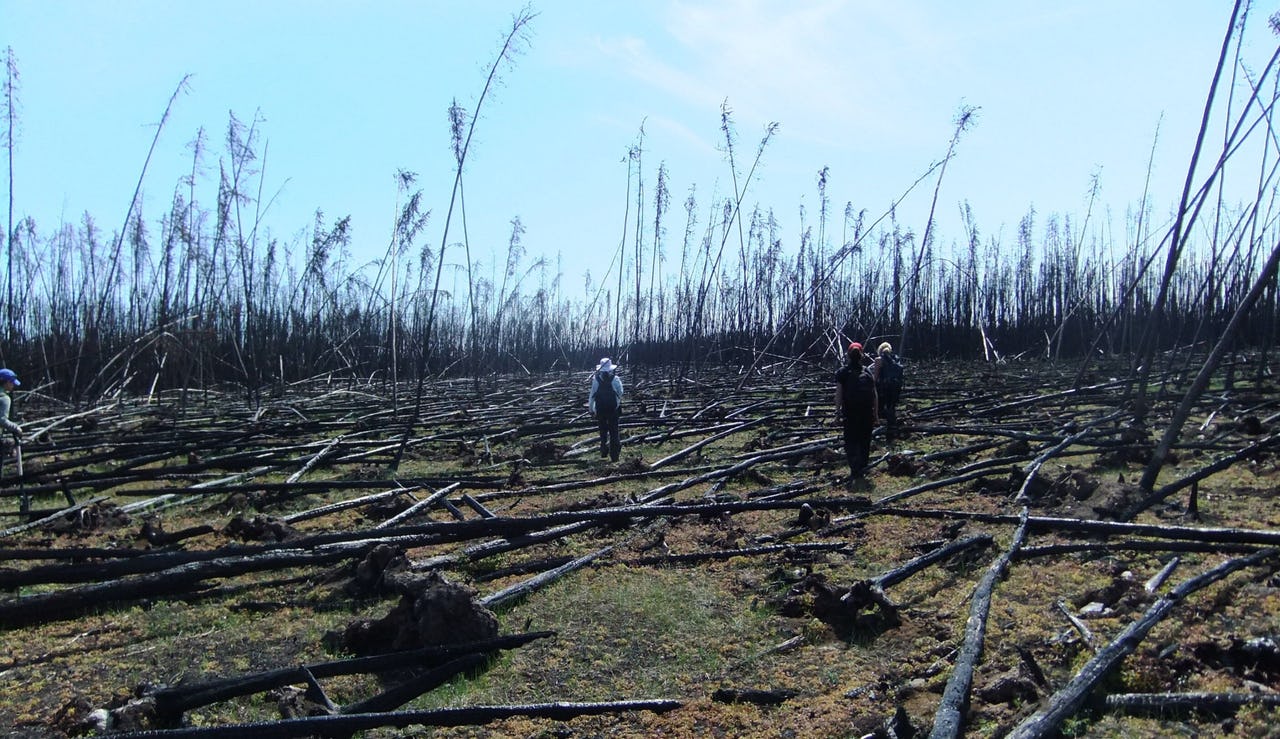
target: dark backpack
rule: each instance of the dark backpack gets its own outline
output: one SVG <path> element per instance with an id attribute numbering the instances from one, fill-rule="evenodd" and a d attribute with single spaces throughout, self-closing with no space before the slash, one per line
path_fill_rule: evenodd
<path id="1" fill-rule="evenodd" d="M 595 405 L 597 413 L 617 411 L 619 405 L 619 400 L 613 386 L 614 376 L 612 372 L 599 371 L 595 374 L 598 384 L 595 394 Z"/>
<path id="2" fill-rule="evenodd" d="M 881 355 L 881 364 L 879 372 L 879 376 L 881 385 L 887 387 L 900 387 L 903 379 L 903 368 L 896 355 L 888 354 L 890 355 Z"/>

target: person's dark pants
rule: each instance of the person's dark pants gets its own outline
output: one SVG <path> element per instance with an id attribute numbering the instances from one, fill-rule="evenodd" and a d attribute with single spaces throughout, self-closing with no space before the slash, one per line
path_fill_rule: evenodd
<path id="1" fill-rule="evenodd" d="M 606 455 L 614 462 L 618 461 L 620 453 L 620 446 L 619 415 L 616 411 L 611 413 L 601 412 L 597 414 L 597 419 L 600 438 L 600 455 L 603 459 Z"/>
<path id="2" fill-rule="evenodd" d="M 869 460 L 873 427 L 871 419 L 846 418 L 843 430 L 846 455 L 852 477 L 861 475 Z"/>
<path id="3" fill-rule="evenodd" d="M 891 437 L 897 426 L 896 407 L 898 403 L 901 390 L 901 387 L 886 387 L 878 391 L 879 405 L 879 416 L 885 428 L 887 436 Z"/>

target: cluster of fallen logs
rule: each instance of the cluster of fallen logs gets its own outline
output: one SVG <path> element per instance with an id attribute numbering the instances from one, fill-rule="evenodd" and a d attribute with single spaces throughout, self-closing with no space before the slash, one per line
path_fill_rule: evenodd
<path id="1" fill-rule="evenodd" d="M 398 599 L 385 617 L 355 621 L 330 637 L 333 647 L 360 657 L 152 689 L 119 706 L 78 711 L 87 725 L 116 730 L 165 729 L 147 736 L 338 736 L 378 726 L 456 725 L 520 715 L 561 719 L 593 713 L 676 709 L 676 700 L 562 703 L 401 712 L 398 708 L 454 676 L 481 669 L 496 652 L 552 636 L 549 631 L 499 636 L 495 612 L 582 568 L 620 565 L 673 567 L 749 556 L 801 565 L 777 609 L 784 615 L 821 620 L 843 639 L 873 636 L 903 623 L 891 589 L 933 566 L 972 568 L 985 560 L 956 649 L 936 669 L 950 672 L 932 724 L 934 737 L 962 734 L 985 647 L 988 614 L 1002 579 L 1020 563 L 1079 553 L 1142 551 L 1229 554 L 1233 557 L 1157 594 L 1180 565 L 1177 557 L 1148 581 L 1098 596 L 1098 605 L 1146 609 L 1105 646 L 1069 608 L 1062 613 L 1093 655 L 1076 675 L 1056 689 L 1029 651 L 1020 651 L 1028 682 L 976 690 L 989 701 L 1041 701 L 1011 732 L 1014 736 L 1046 736 L 1090 702 L 1096 688 L 1181 601 L 1245 568 L 1275 567 L 1280 533 L 1270 530 L 1127 522 L 1186 490 L 1191 495 L 1179 515 L 1195 517 L 1197 484 L 1237 464 L 1265 459 L 1280 443 L 1254 405 L 1240 410 L 1258 423 L 1211 430 L 1176 451 L 1210 459 L 1153 491 L 1101 479 L 1096 469 L 1143 461 L 1150 451 L 1152 434 L 1121 411 L 1115 380 L 1088 387 L 995 401 L 936 384 L 929 391 L 966 396 L 912 408 L 906 430 L 916 438 L 949 439 L 952 445 L 925 455 L 898 448 L 874 462 L 889 478 L 911 482 L 882 496 L 828 494 L 827 469 L 840 466 L 832 427 L 770 393 L 713 402 L 644 399 L 644 384 L 632 386 L 648 408 L 626 427 L 628 448 L 675 439 L 694 439 L 676 452 L 585 478 L 538 472 L 591 451 L 590 431 L 564 421 L 565 409 L 580 407 L 580 388 L 562 383 L 539 384 L 515 410 L 495 396 L 476 406 L 447 400 L 425 405 L 408 453 L 451 445 L 469 473 L 384 479 L 301 479 L 328 470 L 383 464 L 397 454 L 393 431 L 406 422 L 402 413 L 370 409 L 368 396 L 345 392 L 283 405 L 247 421 L 159 413 L 129 417 L 138 426 L 126 443 L 96 424 L 74 448 L 56 439 L 71 422 L 47 424 L 48 447 L 21 481 L 25 494 L 93 497 L 0 532 L 5 537 L 49 531 L 51 526 L 129 526 L 130 518 L 181 505 L 226 503 L 228 523 L 166 532 L 158 518 L 144 518 L 136 539 L 146 548 L 7 548 L 0 559 L 49 563 L 0 569 L 0 590 L 39 586 L 42 592 L 0 599 L 0 628 L 14 629 L 139 600 L 199 598 L 227 578 L 261 574 L 266 588 L 299 570 L 349 578 L 349 589 Z M 875 517 L 930 518 L 946 525 L 938 539 L 917 544 L 918 554 L 865 579 L 839 584 L 820 571 L 821 556 L 851 553 L 849 533 Z M 746 545 L 690 552 L 667 551 L 661 529 L 674 520 L 721 521 L 749 511 L 785 511 L 794 516 L 784 530 L 757 532 Z M 490 557 L 590 532 L 609 542 L 580 557 L 544 557 L 491 573 L 487 579 L 524 577 L 487 595 L 449 581 L 444 574 Z M 1244 704 L 1275 705 L 1275 693 L 1128 694 L 1095 701 L 1106 710 L 1233 710 Z M 284 721 L 201 729 L 181 726 L 186 712 L 230 698 L 277 691 Z M 413 674 L 379 694 L 341 707 L 330 702 L 320 681 L 337 674 Z M 606 491 L 590 504 L 515 517 L 498 511 L 501 503 L 575 491 Z M 1005 514 L 909 506 L 933 491 L 962 490 L 1002 502 Z M 801 697 L 786 689 L 719 689 L 714 701 L 777 704 Z M 369 525 L 346 531 L 298 528 L 353 509 L 364 512 Z M 746 437 L 741 452 L 709 465 L 703 454 L 713 442 Z M 304 510 L 288 509 L 292 499 L 337 490 L 358 494 Z M 627 501 L 608 496 L 611 485 L 640 480 L 652 486 Z M 246 517 L 252 498 L 290 513 Z M 652 540 L 643 556 L 618 557 L 619 550 L 643 537 Z M 518 439 L 524 450 L 516 459 L 501 459 L 494 447 Z M 1091 469 L 1059 464 L 1082 456 L 1107 460 Z M 406 553 L 426 546 L 447 550 L 416 561 Z M 1280 651 L 1260 644 L 1257 659 L 1278 658 Z M 907 719 L 899 704 L 891 721 L 904 730 Z M 219 536 L 240 542 L 195 549 Z"/>
<path id="2" fill-rule="evenodd" d="M 199 687 L 167 688 L 141 698 L 141 705 L 155 704 L 156 726 L 173 725 L 187 709 L 239 695 L 243 685 L 259 692 L 298 682 L 309 670 L 313 678 L 395 663 L 396 654 L 411 661 L 425 653 L 420 641 L 429 634 L 450 634 L 487 638 L 474 643 L 512 649 L 523 636 L 496 643 L 497 621 L 486 607 L 498 607 L 548 581 L 540 575 L 516 588 L 477 598 L 447 581 L 433 568 L 419 575 L 400 547 L 425 541 L 470 540 L 481 523 L 488 534 L 512 536 L 493 540 L 511 546 L 512 538 L 550 531 L 562 534 L 579 522 L 596 526 L 623 521 L 639 522 L 670 516 L 713 516 L 747 510 L 796 509 L 798 524 L 805 508 L 849 512 L 847 516 L 894 515 L 965 520 L 954 512 L 893 508 L 858 498 L 738 501 L 676 505 L 637 505 L 549 515 L 532 519 L 489 518 L 377 531 L 361 531 L 321 536 L 310 548 L 293 541 L 291 550 L 265 545 L 237 557 L 202 558 L 214 553 L 176 552 L 123 558 L 106 570 L 114 575 L 143 572 L 160 565 L 153 560 L 192 560 L 138 577 L 128 577 L 0 602 L 0 622 L 7 625 L 72 616 L 78 607 L 141 597 L 181 596 L 202 580 L 242 573 L 358 559 L 350 587 L 399 594 L 402 602 L 377 623 L 354 622 L 335 644 L 354 654 L 384 654 L 389 662 L 353 660 L 272 672 L 269 686 L 258 676 L 226 680 Z M 1276 549 L 1258 547 L 1280 543 L 1280 532 L 1043 518 L 1023 515 L 1015 541 L 991 566 L 974 594 L 968 629 L 934 728 L 959 724 L 976 661 L 981 656 L 986 614 L 997 582 L 1010 562 L 1056 551 L 1052 546 L 1039 552 L 1022 546 L 1026 532 L 1084 531 L 1092 534 L 1154 537 L 1169 545 L 1190 541 L 1203 549 L 1252 549 L 1250 553 L 1189 581 L 1156 601 L 1144 616 L 1098 655 L 1052 704 L 1059 707 L 1034 721 L 1031 736 L 1076 710 L 1098 680 L 1135 648 L 1141 637 L 1187 595 L 1239 569 L 1274 558 Z M 994 538 L 984 534 L 951 541 L 875 577 L 846 585 L 832 585 L 820 574 L 809 572 L 793 588 L 780 613 L 819 618 L 844 638 L 898 626 L 899 612 L 885 591 L 927 567 L 991 547 Z M 398 697 L 408 701 L 461 671 L 476 669 L 484 660 L 458 658 L 407 684 L 338 711 L 316 684 L 308 696 L 330 715 L 365 713 Z M 73 563 L 0 574 L 0 583 L 7 587 L 94 579 L 90 567 Z M 807 551 L 838 551 L 843 542 L 783 546 L 791 555 Z M 781 552 L 775 547 L 701 554 L 701 559 Z M 138 702 L 111 713 L 115 726 L 127 725 L 122 716 L 138 717 Z M 1013 525 L 1016 518 L 973 513 L 967 520 Z M 547 571 L 559 577 L 591 560 L 585 557 Z M 1203 705 L 1236 705 L 1240 698 L 1204 698 Z M 691 562 L 679 555 L 650 561 Z M 833 517 L 826 528 L 845 525 L 840 517 Z M 1125 705 L 1140 705 L 1142 699 L 1130 697 Z"/>
<path id="3" fill-rule="evenodd" d="M 92 710 L 83 715 L 85 724 L 101 731 L 127 731 L 180 726 L 186 712 L 234 698 L 276 691 L 282 715 L 287 718 L 304 720 L 294 722 L 295 729 L 277 728 L 276 736 L 305 736 L 316 732 L 315 727 L 327 725 L 322 721 L 308 722 L 305 718 L 355 715 L 393 711 L 405 703 L 462 673 L 479 668 L 494 655 L 503 650 L 515 649 L 535 640 L 554 636 L 554 632 L 533 632 L 446 645 L 423 646 L 356 658 L 317 663 L 183 685 L 157 687 L 117 708 Z M 330 701 L 319 681 L 340 675 L 412 673 L 413 677 L 375 696 L 339 707 Z M 307 685 L 305 691 L 286 690 L 299 683 Z M 343 726 L 342 721 L 328 726 Z M 376 725 L 366 722 L 365 728 Z"/>

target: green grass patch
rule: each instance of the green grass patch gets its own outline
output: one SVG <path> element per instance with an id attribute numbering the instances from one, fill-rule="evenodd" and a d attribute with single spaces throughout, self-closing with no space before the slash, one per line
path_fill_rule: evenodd
<path id="1" fill-rule="evenodd" d="M 441 706 L 499 702 L 566 700 L 587 701 L 639 697 L 687 696 L 700 687 L 701 679 L 746 656 L 752 647 L 768 641 L 770 612 L 758 609 L 692 570 L 648 570 L 613 567 L 590 571 L 556 584 L 512 609 L 503 619 L 511 623 L 530 623 L 530 628 L 557 630 L 557 638 L 538 642 L 503 657 L 477 679 L 462 679 L 422 699 L 425 706 Z"/>

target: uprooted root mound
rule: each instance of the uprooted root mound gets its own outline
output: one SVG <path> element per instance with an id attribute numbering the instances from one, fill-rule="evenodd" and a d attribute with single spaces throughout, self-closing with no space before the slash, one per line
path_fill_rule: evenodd
<path id="1" fill-rule="evenodd" d="M 266 541 L 283 542 L 297 537 L 297 532 L 290 526 L 280 519 L 269 516 L 256 516 L 248 519 L 238 515 L 232 518 L 224 530 L 226 536 L 244 541 Z"/>
<path id="2" fill-rule="evenodd" d="M 74 536 L 122 528 L 129 525 L 131 521 L 130 515 L 114 504 L 105 502 L 90 505 L 57 518 L 47 528 L 57 535 Z"/>
<path id="3" fill-rule="evenodd" d="M 401 551 L 384 545 L 375 549 L 358 565 L 352 589 L 400 593 L 400 602 L 385 616 L 378 619 L 360 619 L 352 622 L 341 632 L 332 632 L 325 637 L 329 645 L 362 656 L 439 645 L 452 644 L 489 639 L 498 635 L 498 621 L 495 615 L 476 600 L 476 591 L 467 586 L 451 582 L 435 570 L 422 575 L 408 571 L 408 562 Z"/>
<path id="4" fill-rule="evenodd" d="M 1025 484 L 1025 493 L 1034 510 L 1072 518 L 1119 520 L 1129 508 L 1142 499 L 1142 493 L 1136 485 L 1117 481 L 1105 481 L 1085 470 L 1069 468 L 1055 475 L 1047 475 L 1042 472 L 1035 472 L 1030 482 Z M 1011 495 L 1024 486 L 1025 478 L 1021 472 L 1015 469 L 1003 483 L 983 480 L 997 490 Z"/>
<path id="5" fill-rule="evenodd" d="M 901 626 L 901 621 L 897 605 L 891 602 L 880 589 L 868 581 L 857 582 L 848 588 L 829 583 L 826 577 L 817 573 L 809 573 L 788 591 L 786 597 L 779 605 L 779 612 L 787 616 L 816 618 L 829 626 L 837 636 L 845 640 L 859 634 L 870 635 Z"/>

